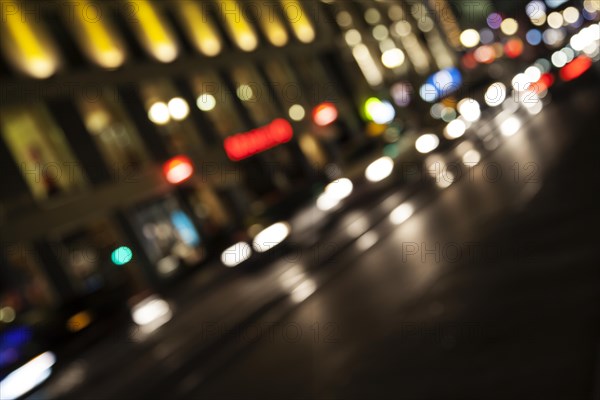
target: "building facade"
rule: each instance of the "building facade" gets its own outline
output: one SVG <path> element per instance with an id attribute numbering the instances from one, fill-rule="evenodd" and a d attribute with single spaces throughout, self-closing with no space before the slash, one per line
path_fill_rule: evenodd
<path id="1" fill-rule="evenodd" d="M 0 168 L 2 172 L 0 222 L 3 324 L 27 320 L 30 310 L 43 310 L 42 315 L 62 306 L 118 290 L 117 303 L 149 290 L 156 290 L 193 271 L 224 247 L 251 234 L 252 228 L 285 217 L 336 175 L 327 174 L 326 164 L 343 171 L 369 150 L 380 148 L 382 133 L 401 134 L 401 125 L 420 113 L 419 103 L 411 102 L 415 88 L 428 74 L 456 65 L 456 25 L 441 22 L 434 2 L 365 1 L 146 1 L 140 0 L 95 2 L 83 0 L 74 2 L 48 1 L 2 1 L 0 80 Z M 369 120 L 364 111 L 365 100 L 374 96 L 390 100 L 398 116 L 387 121 Z"/>

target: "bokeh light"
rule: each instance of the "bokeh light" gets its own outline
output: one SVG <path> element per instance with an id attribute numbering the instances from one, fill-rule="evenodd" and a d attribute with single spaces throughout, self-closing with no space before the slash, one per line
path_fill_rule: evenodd
<path id="1" fill-rule="evenodd" d="M 387 124 L 391 122 L 395 117 L 395 110 L 391 103 L 387 101 L 383 101 L 377 98 L 373 97 L 365 101 L 364 110 L 365 115 L 369 120 L 379 124 Z"/>
<path id="2" fill-rule="evenodd" d="M 394 168 L 394 162 L 391 158 L 386 156 L 378 159 L 370 164 L 365 171 L 365 176 L 368 181 L 373 182 L 379 182 L 385 179 L 390 176 Z"/>
<path id="3" fill-rule="evenodd" d="M 560 13 L 555 11 L 555 12 L 550 13 L 547 18 L 547 22 L 550 27 L 556 29 L 562 27 L 563 23 L 563 17 Z"/>
<path id="4" fill-rule="evenodd" d="M 111 259 L 112 263 L 118 266 L 124 265 L 128 263 L 132 260 L 133 256 L 133 251 L 129 247 L 125 246 L 121 246 L 111 252 Z"/>
<path id="5" fill-rule="evenodd" d="M 501 105 L 506 98 L 507 92 L 506 86 L 500 82 L 496 82 L 488 87 L 484 96 L 484 100 L 488 106 L 492 107 L 496 107 Z"/>
<path id="6" fill-rule="evenodd" d="M 210 111 L 214 109 L 217 103 L 215 98 L 213 95 L 206 93 L 199 95 L 196 102 L 197 107 L 202 111 Z"/>
<path id="7" fill-rule="evenodd" d="M 171 118 L 177 121 L 181 121 L 187 117 L 189 113 L 189 105 L 183 98 L 177 97 L 171 99 L 168 103 L 168 107 Z"/>
<path id="8" fill-rule="evenodd" d="M 314 123 L 319 126 L 323 127 L 331 124 L 337 120 L 338 116 L 338 111 L 336 106 L 332 103 L 328 102 L 324 102 L 316 106 L 313 110 L 312 115 Z"/>
<path id="9" fill-rule="evenodd" d="M 474 47 L 478 45 L 480 41 L 480 36 L 478 32 L 476 30 L 472 29 L 467 29 L 462 32 L 460 36 L 460 40 L 463 46 L 467 47 L 465 48 L 470 48 Z"/>
<path id="10" fill-rule="evenodd" d="M 534 46 L 539 45 L 542 41 L 542 33 L 537 29 L 530 29 L 526 34 L 526 39 L 529 44 Z"/>
<path id="11" fill-rule="evenodd" d="M 500 28 L 502 32 L 503 33 L 508 36 L 514 35 L 517 31 L 519 26 L 517 21 L 515 19 L 511 18 L 506 18 L 508 19 L 503 20 L 501 24 Z"/>
<path id="12" fill-rule="evenodd" d="M 430 133 L 431 134 L 423 134 L 416 140 L 415 145 L 416 150 L 420 153 L 425 154 L 429 153 L 433 151 L 438 147 L 440 142 L 438 136 Z"/>
<path id="13" fill-rule="evenodd" d="M 502 23 L 502 16 L 498 13 L 494 13 L 496 12 L 489 14 L 486 20 L 486 21 L 488 25 L 491 29 L 499 29 Z"/>
<path id="14" fill-rule="evenodd" d="M 466 124 L 460 119 L 456 119 L 450 122 L 449 122 L 444 131 L 444 136 L 449 139 L 456 139 L 464 135 L 466 131 Z"/>
<path id="15" fill-rule="evenodd" d="M 304 107 L 298 104 L 294 104 L 289 108 L 288 113 L 289 117 L 294 121 L 300 121 L 304 119 L 306 113 Z"/>
<path id="16" fill-rule="evenodd" d="M 162 102 L 155 102 L 149 109 L 148 114 L 148 118 L 154 123 L 158 125 L 163 125 L 169 122 L 171 117 L 170 113 L 169 108 L 166 103 Z"/>
<path id="17" fill-rule="evenodd" d="M 481 111 L 479 103 L 475 100 L 471 98 L 465 98 L 458 103 L 457 108 L 459 112 L 464 118 L 466 121 L 473 122 L 477 121 L 481 115 Z"/>
<path id="18" fill-rule="evenodd" d="M 381 60 L 384 66 L 391 69 L 399 67 L 403 64 L 405 60 L 405 56 L 403 51 L 397 48 L 393 48 L 385 51 L 381 56 Z"/>

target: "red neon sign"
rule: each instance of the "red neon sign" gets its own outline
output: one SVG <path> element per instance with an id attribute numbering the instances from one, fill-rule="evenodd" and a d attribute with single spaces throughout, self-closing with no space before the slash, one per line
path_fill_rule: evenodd
<path id="1" fill-rule="evenodd" d="M 233 161 L 239 161 L 261 152 L 265 151 L 279 145 L 290 141 L 293 135 L 293 129 L 290 123 L 286 120 L 280 118 L 273 121 L 268 125 L 243 133 L 236 134 L 225 139 L 224 144 L 224 148 L 229 158 Z"/>
<path id="2" fill-rule="evenodd" d="M 163 170 L 164 174 L 167 181 L 172 184 L 178 184 L 187 180 L 193 175 L 194 169 L 192 161 L 186 156 L 181 155 L 173 158 L 164 163 Z"/>

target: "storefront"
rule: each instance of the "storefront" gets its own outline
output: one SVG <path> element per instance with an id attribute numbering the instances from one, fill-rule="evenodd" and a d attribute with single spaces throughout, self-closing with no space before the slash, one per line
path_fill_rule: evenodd
<path id="1" fill-rule="evenodd" d="M 85 176 L 80 164 L 67 140 L 63 131 L 52 117 L 46 106 L 40 103 L 31 105 L 12 107 L 0 110 L 0 130 L 2 138 L 21 174 L 22 178 L 26 183 L 33 198 L 40 201 L 81 190 L 87 184 Z"/>
<path id="2" fill-rule="evenodd" d="M 204 229 L 192 218 L 192 214 L 182 202 L 175 195 L 168 195 L 138 205 L 127 211 L 127 220 L 135 235 L 136 239 L 144 253 L 143 257 L 147 262 L 151 279 L 159 284 L 169 281 L 191 270 L 204 260 L 207 254 L 206 239 L 203 233 Z"/>

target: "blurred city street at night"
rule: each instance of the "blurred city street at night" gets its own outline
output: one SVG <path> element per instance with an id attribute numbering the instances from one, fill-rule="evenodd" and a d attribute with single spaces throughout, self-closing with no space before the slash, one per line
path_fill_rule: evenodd
<path id="1" fill-rule="evenodd" d="M 600 149 L 600 1 L 594 0 L 473 1 L 422 0 L 347 0 L 9 1 L 1 0 L 0 39 L 0 399 L 283 399 L 600 399 L 600 275 L 598 250 Z"/>

